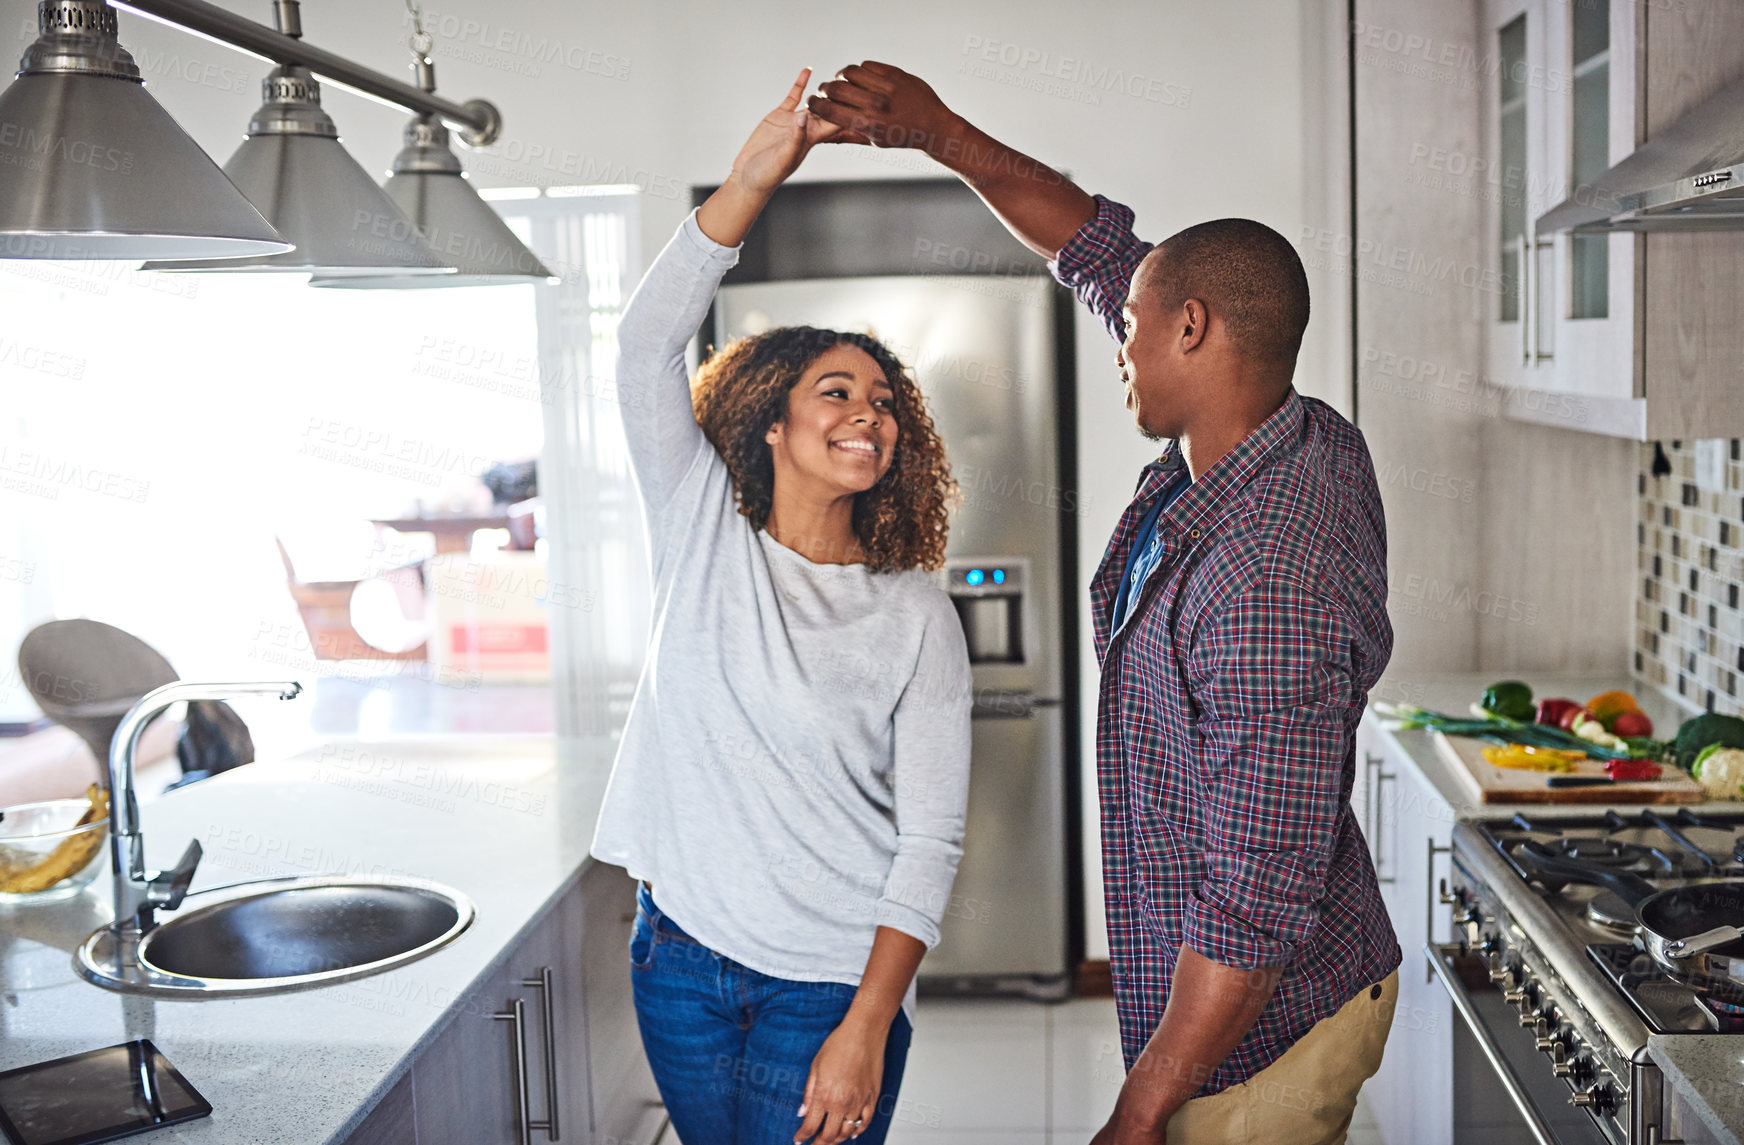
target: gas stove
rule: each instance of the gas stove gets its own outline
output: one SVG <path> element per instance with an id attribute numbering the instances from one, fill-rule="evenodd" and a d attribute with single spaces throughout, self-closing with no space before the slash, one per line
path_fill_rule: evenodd
<path id="1" fill-rule="evenodd" d="M 1695 814 L 1686 809 L 1647 808 L 1599 815 L 1513 816 L 1458 824 L 1453 835 L 1452 886 L 1441 896 L 1454 910 L 1453 942 L 1432 949 L 1432 964 L 1510 1095 L 1540 1142 L 1607 1141 L 1620 1145 L 1644 1145 L 1668 1138 L 1659 1075 L 1646 1050 L 1649 1035 L 1744 1034 L 1744 986 L 1729 982 L 1691 982 L 1663 971 L 1636 936 L 1632 909 L 1612 890 L 1542 873 L 1522 844 L 1534 843 L 1563 856 L 1636 874 L 1661 889 L 1719 880 L 1744 880 L 1744 814 Z"/>

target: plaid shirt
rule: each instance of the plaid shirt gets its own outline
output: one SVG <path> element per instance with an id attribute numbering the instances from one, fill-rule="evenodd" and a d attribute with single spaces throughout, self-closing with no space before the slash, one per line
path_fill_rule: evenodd
<path id="1" fill-rule="evenodd" d="M 1284 967 L 1275 995 L 1251 1031 L 1204 1084 L 1201 1096 L 1244 1081 L 1274 1061 L 1315 1024 L 1401 964 L 1401 951 L 1383 904 L 1369 851 L 1349 802 L 1355 771 L 1354 734 L 1369 692 L 1390 656 L 1384 517 L 1370 458 L 1360 433 L 1326 404 L 1291 391 L 1281 408 L 1185 490 L 1159 518 L 1166 553 L 1119 633 L 1109 633 L 1114 600 L 1133 536 L 1155 499 L 1189 477 L 1174 443 L 1142 472 L 1135 499 L 1121 517 L 1091 587 L 1096 650 L 1102 666 L 1097 732 L 1098 779 L 1108 932 L 1125 1062 L 1130 1069 L 1163 1015 L 1175 964 L 1183 945 L 1232 968 Z M 1072 238 L 1050 269 L 1122 339 L 1121 305 L 1132 273 L 1151 246 L 1134 238 L 1130 209 L 1098 197 L 1098 215 Z"/>

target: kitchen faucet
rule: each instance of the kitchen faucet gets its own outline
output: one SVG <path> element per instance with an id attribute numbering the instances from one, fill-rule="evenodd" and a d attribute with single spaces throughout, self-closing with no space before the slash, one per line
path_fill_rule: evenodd
<path id="1" fill-rule="evenodd" d="M 149 691 L 125 714 L 111 741 L 108 762 L 110 789 L 109 826 L 114 914 L 112 929 L 119 933 L 131 929 L 137 938 L 153 928 L 155 909 L 173 910 L 180 906 L 202 856 L 201 843 L 193 839 L 173 869 L 148 873 L 144 866 L 143 841 L 135 792 L 135 756 L 140 735 L 153 717 L 179 701 L 219 701 L 246 696 L 275 694 L 286 700 L 295 698 L 303 689 L 297 681 L 258 681 L 227 683 L 173 682 Z"/>

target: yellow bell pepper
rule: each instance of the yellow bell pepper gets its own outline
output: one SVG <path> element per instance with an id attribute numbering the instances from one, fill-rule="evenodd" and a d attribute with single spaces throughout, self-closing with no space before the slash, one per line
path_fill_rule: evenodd
<path id="1" fill-rule="evenodd" d="M 1562 772 L 1572 771 L 1575 762 L 1587 758 L 1584 754 L 1576 751 L 1511 744 L 1498 746 L 1487 746 L 1481 749 L 1482 756 L 1491 764 L 1502 768 Z"/>

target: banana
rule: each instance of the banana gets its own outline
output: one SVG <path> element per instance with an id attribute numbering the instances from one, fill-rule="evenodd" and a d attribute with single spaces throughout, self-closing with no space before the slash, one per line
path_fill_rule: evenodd
<path id="1" fill-rule="evenodd" d="M 83 869 L 100 848 L 106 836 L 101 831 L 86 831 L 64 840 L 38 862 L 28 865 L 0 863 L 0 892 L 22 894 L 43 891 Z M 98 784 L 91 784 L 85 793 L 90 805 L 83 813 L 75 826 L 83 826 L 103 819 L 108 814 L 108 795 Z"/>

